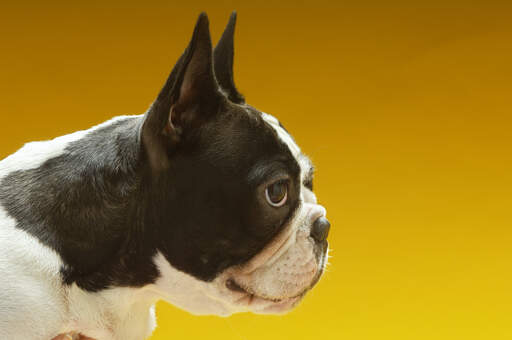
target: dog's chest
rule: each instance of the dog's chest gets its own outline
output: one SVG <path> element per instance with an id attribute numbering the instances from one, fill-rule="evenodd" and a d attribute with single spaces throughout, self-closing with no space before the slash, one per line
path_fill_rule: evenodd
<path id="1" fill-rule="evenodd" d="M 85 292 L 73 284 L 67 291 L 68 319 L 61 332 L 72 332 L 78 330 L 89 337 L 96 339 L 115 340 L 136 340 L 148 338 L 156 326 L 156 322 L 154 306 L 155 301 L 151 295 L 140 289 L 130 288 L 115 288 L 96 293 Z"/>

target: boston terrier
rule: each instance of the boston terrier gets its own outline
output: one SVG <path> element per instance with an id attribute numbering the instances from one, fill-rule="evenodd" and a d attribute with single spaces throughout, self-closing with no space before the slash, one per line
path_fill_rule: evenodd
<path id="1" fill-rule="evenodd" d="M 199 17 L 189 45 L 179 59 L 155 101 L 143 115 L 117 117 L 90 129 L 44 141 L 29 143 L 0 162 L 0 340 L 48 340 L 63 334 L 78 334 L 100 340 L 141 340 L 149 336 L 155 325 L 154 304 L 161 299 L 194 314 L 228 315 L 239 312 L 282 314 L 296 306 L 322 275 L 327 259 L 329 225 L 324 207 L 318 204 L 313 191 L 313 166 L 277 119 L 247 104 L 233 82 L 233 40 L 236 17 L 234 12 L 217 46 L 212 48 L 207 15 L 203 13 Z"/>

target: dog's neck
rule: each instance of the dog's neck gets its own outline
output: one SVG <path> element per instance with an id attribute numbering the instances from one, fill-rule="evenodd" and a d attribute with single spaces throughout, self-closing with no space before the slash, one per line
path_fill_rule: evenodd
<path id="1" fill-rule="evenodd" d="M 148 213 L 144 203 L 148 198 L 148 171 L 145 162 L 141 160 L 143 150 L 140 144 L 140 130 L 145 116 L 136 116 L 105 128 L 106 131 L 96 130 L 84 139 L 85 144 L 91 142 L 95 145 L 94 150 L 98 150 L 98 144 L 102 145 L 103 152 L 92 156 L 88 164 L 90 171 L 84 170 L 82 181 L 76 188 L 69 187 L 68 191 L 81 190 L 73 199 L 69 201 L 69 206 L 84 209 L 83 198 L 88 196 L 91 200 L 87 217 L 95 219 L 90 221 L 79 221 L 78 225 L 86 228 L 93 225 L 103 239 L 103 244 L 97 247 L 91 243 L 92 248 L 86 250 L 92 253 L 103 252 L 102 258 L 98 257 L 90 272 L 84 273 L 73 269 L 68 273 L 64 272 L 66 283 L 76 282 L 79 287 L 92 291 L 103 289 L 110 286 L 124 287 L 140 287 L 152 281 L 159 274 L 150 259 L 156 252 L 152 229 L 146 222 Z M 92 239 L 98 235 L 90 235 L 90 228 L 87 233 Z M 103 226 L 104 231 L 96 227 Z M 72 226 L 74 221 L 68 221 Z M 85 145 L 84 152 L 88 151 Z"/>

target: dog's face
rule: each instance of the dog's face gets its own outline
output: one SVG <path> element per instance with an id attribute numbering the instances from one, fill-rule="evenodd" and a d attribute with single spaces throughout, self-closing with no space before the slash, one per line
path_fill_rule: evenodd
<path id="1" fill-rule="evenodd" d="M 227 315 L 236 312 L 281 313 L 293 308 L 322 275 L 326 263 L 328 223 L 325 209 L 317 203 L 312 184 L 313 166 L 277 119 L 248 105 L 233 85 L 233 39 L 235 19 L 233 15 L 217 47 L 212 51 L 206 16 L 201 15 L 189 46 L 178 62 L 159 96 L 146 115 L 141 137 L 149 164 L 147 201 L 151 206 L 147 213 L 148 223 L 154 227 L 158 253 L 154 260 L 161 274 L 154 286 L 168 301 L 193 313 Z"/>

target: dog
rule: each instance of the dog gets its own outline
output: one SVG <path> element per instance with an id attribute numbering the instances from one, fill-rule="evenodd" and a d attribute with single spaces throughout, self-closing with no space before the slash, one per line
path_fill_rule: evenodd
<path id="1" fill-rule="evenodd" d="M 117 117 L 92 128 L 46 141 L 28 143 L 0 163 L 0 339 L 49 340 L 61 334 L 74 333 L 100 340 L 140 340 L 149 336 L 155 327 L 154 304 L 161 299 L 194 314 L 227 316 L 239 312 L 278 314 L 292 310 L 321 277 L 327 262 L 329 224 L 324 207 L 318 204 L 313 189 L 313 165 L 276 118 L 247 104 L 233 82 L 233 47 L 236 12 L 233 12 L 218 44 L 212 49 L 208 18 L 204 12 L 199 16 L 190 43 L 179 59 L 153 104 L 143 115 Z"/>

